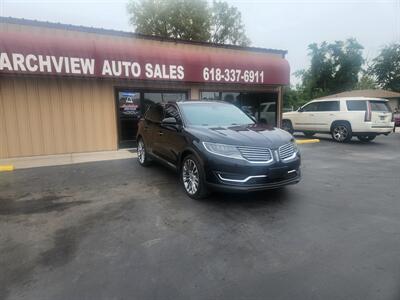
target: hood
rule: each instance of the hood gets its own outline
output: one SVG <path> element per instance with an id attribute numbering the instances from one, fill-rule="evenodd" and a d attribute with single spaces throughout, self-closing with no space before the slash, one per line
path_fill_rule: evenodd
<path id="1" fill-rule="evenodd" d="M 299 112 L 297 111 L 293 111 L 289 112 L 286 112 L 282 114 L 284 118 L 286 115 L 286 117 L 297 114 Z"/>
<path id="2" fill-rule="evenodd" d="M 277 148 L 282 145 L 290 142 L 293 138 L 291 134 L 278 128 L 260 124 L 255 125 L 233 126 L 226 127 L 204 126 L 192 126 L 185 129 L 188 131 L 195 137 L 201 141 L 211 142 L 224 144 L 259 147 L 267 147 L 273 149 Z"/>

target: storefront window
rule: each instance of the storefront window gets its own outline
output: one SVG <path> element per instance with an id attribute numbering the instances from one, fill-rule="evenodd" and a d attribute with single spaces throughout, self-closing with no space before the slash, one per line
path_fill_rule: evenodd
<path id="1" fill-rule="evenodd" d="M 186 93 L 162 93 L 163 102 L 165 103 L 169 102 L 173 102 L 182 101 L 186 100 Z"/>
<path id="2" fill-rule="evenodd" d="M 222 101 L 224 101 L 237 105 L 241 104 L 240 103 L 240 98 L 241 94 L 239 93 L 222 92 L 221 94 Z"/>
<path id="3" fill-rule="evenodd" d="M 204 100 L 221 100 L 221 93 L 219 92 L 201 92 L 201 99 Z"/>
<path id="4" fill-rule="evenodd" d="M 151 104 L 158 103 L 165 103 L 172 102 L 183 101 L 187 99 L 186 93 L 180 93 L 160 92 L 145 92 L 144 95 L 144 111 L 146 111 Z"/>
<path id="5" fill-rule="evenodd" d="M 276 124 L 276 109 L 277 93 L 249 93 L 241 92 L 243 93 L 233 92 L 215 92 L 205 91 L 201 93 L 201 99 L 205 100 L 209 100 L 224 101 L 234 104 L 247 114 L 255 119 L 260 123 L 264 123 L 275 126 Z"/>

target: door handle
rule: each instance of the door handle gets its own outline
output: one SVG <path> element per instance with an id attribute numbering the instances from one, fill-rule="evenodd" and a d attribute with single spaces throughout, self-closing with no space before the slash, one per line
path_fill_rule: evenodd
<path id="1" fill-rule="evenodd" d="M 159 135 L 162 136 L 164 133 L 161 131 L 159 131 Z"/>

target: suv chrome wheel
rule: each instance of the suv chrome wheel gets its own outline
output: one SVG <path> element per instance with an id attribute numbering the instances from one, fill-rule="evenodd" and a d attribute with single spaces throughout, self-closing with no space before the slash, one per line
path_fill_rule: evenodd
<path id="1" fill-rule="evenodd" d="M 138 145 L 137 152 L 138 158 L 140 163 L 143 164 L 145 161 L 146 156 L 145 152 L 145 148 L 144 143 L 142 139 L 140 139 Z"/>
<path id="2" fill-rule="evenodd" d="M 191 158 L 185 160 L 182 171 L 182 178 L 185 189 L 186 190 L 188 194 L 193 195 L 198 191 L 200 178 L 199 171 L 196 164 Z"/>
<path id="3" fill-rule="evenodd" d="M 352 136 L 352 133 L 350 128 L 348 125 L 341 123 L 343 124 L 337 124 L 332 130 L 332 136 L 335 141 L 340 143 L 344 143 L 350 141 Z"/>
<path id="4" fill-rule="evenodd" d="M 148 166 L 150 162 L 150 160 L 147 156 L 146 148 L 144 142 L 142 138 L 141 138 L 138 140 L 137 151 L 138 162 L 143 166 Z"/>

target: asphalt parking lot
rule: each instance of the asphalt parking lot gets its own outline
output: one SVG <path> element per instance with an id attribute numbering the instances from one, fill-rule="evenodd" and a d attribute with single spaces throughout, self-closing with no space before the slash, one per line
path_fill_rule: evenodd
<path id="1" fill-rule="evenodd" d="M 216 194 L 204 201 L 195 201 L 186 197 L 174 174 L 158 165 L 142 169 L 135 160 L 130 159 L 55 167 L 29 169 L 0 174 L 0 299 L 276 299 L 400 299 L 400 133 L 386 137 L 379 137 L 368 145 L 355 141 L 349 144 L 338 144 L 323 138 L 319 144 L 301 145 L 303 160 L 303 179 L 301 183 L 281 190 L 242 195 Z"/>

